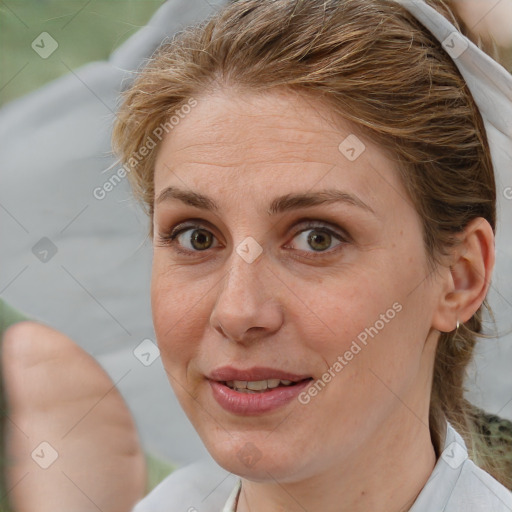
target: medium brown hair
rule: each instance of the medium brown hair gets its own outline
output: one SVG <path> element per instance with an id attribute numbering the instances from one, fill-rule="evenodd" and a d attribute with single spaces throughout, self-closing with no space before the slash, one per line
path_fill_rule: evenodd
<path id="1" fill-rule="evenodd" d="M 390 0 L 240 0 L 230 4 L 204 23 L 185 30 L 172 40 L 163 44 L 125 93 L 114 129 L 114 147 L 125 166 L 135 194 L 152 218 L 154 197 L 153 171 L 159 144 L 142 158 L 140 147 L 154 139 L 159 127 L 165 125 L 191 99 L 227 87 L 255 92 L 286 88 L 309 93 L 326 102 L 359 133 L 373 140 L 394 157 L 399 174 L 422 221 L 426 252 L 433 270 L 456 241 L 456 237 L 473 218 L 482 217 L 496 230 L 496 190 L 489 148 L 482 119 L 465 82 L 437 39 L 400 5 Z M 458 331 L 440 334 L 435 361 L 429 420 L 433 444 L 439 457 L 447 418 L 465 440 L 472 459 L 504 485 L 512 488 L 512 477 L 505 472 L 497 455 L 483 442 L 474 422 L 475 408 L 464 398 L 466 370 L 472 359 L 477 336 L 482 334 L 482 310 L 482 306 Z M 426 0 L 458 27 L 457 21 L 443 0 Z"/>

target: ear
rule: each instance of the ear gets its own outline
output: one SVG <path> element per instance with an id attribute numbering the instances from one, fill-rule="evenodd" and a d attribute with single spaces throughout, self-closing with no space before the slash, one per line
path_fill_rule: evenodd
<path id="1" fill-rule="evenodd" d="M 441 279 L 442 283 L 438 306 L 434 314 L 432 326 L 442 332 L 450 332 L 456 328 L 457 320 L 461 323 L 468 321 L 478 309 L 486 297 L 495 263 L 495 256 L 494 233 L 488 221 L 480 217 L 472 220 L 458 237 L 460 242 L 453 250 L 451 257 L 451 264 L 441 272 Z"/>

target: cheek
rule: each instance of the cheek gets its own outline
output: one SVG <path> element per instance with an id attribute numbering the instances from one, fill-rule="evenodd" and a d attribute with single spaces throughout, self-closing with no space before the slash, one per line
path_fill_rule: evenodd
<path id="1" fill-rule="evenodd" d="M 155 256 L 153 264 L 151 286 L 151 305 L 154 329 L 164 365 L 168 370 L 182 365 L 192 357 L 196 348 L 193 339 L 200 339 L 200 336 L 194 335 L 194 330 L 200 328 L 197 322 L 198 307 L 200 307 L 197 300 L 198 294 L 189 290 L 193 283 L 180 284 L 160 261 L 161 257 Z"/>
<path id="2" fill-rule="evenodd" d="M 347 376 L 366 371 L 371 368 L 390 378 L 394 375 L 404 375 L 403 369 L 410 361 L 413 365 L 421 354 L 422 345 L 428 326 L 428 302 L 422 285 L 411 295 L 412 282 L 420 282 L 424 277 L 418 264 L 413 264 L 380 255 L 373 265 L 365 265 L 333 280 L 326 280 L 311 293 L 310 288 L 306 308 L 301 307 L 293 321 L 302 326 L 303 338 L 310 352 L 322 360 L 326 369 L 332 367 L 339 357 L 343 358 L 343 372 Z"/>
<path id="3" fill-rule="evenodd" d="M 383 286 L 377 282 L 379 275 L 378 270 L 362 269 L 358 272 L 352 272 L 336 280 L 326 280 L 315 289 L 314 293 L 309 290 L 309 296 L 307 301 L 303 300 L 305 306 L 296 311 L 297 315 L 295 321 L 303 326 L 305 334 L 305 341 L 316 351 L 333 356 L 341 355 L 350 348 L 352 341 L 358 339 L 363 342 L 368 335 L 367 330 L 378 321 L 381 325 L 380 315 L 385 314 L 389 309 L 388 317 L 397 316 L 392 308 L 397 296 L 388 286 Z"/>

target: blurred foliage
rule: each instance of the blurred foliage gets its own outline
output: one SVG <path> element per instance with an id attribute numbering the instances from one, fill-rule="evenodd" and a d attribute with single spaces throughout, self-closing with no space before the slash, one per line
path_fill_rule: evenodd
<path id="1" fill-rule="evenodd" d="M 0 106 L 37 88 L 69 71 L 89 62 L 108 58 L 111 52 L 146 23 L 164 0 L 0 0 Z M 47 32 L 59 45 L 57 50 L 46 59 L 41 58 L 31 47 L 33 41 L 37 39 L 43 32 Z M 501 62 L 508 70 L 512 72 L 512 48 L 501 48 L 498 57 Z"/>
<path id="2" fill-rule="evenodd" d="M 106 59 L 112 51 L 144 25 L 145 25 L 164 0 L 0 0 L 0 106 L 31 91 L 56 78 L 69 72 L 69 68 L 73 69 L 92 61 Z M 41 58 L 32 48 L 32 42 L 46 31 L 58 44 L 57 50 L 46 59 Z"/>

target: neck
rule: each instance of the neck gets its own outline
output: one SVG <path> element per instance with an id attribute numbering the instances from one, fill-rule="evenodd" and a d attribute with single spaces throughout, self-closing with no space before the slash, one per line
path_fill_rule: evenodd
<path id="1" fill-rule="evenodd" d="M 267 482 L 253 482 L 242 478 L 242 487 L 236 512 L 260 512 L 269 511 L 303 512 L 307 510 L 320 510 L 330 512 L 407 512 L 413 504 L 430 476 L 436 463 L 436 456 L 426 418 L 424 423 L 404 405 L 400 404 L 399 414 L 391 416 L 360 449 L 348 459 L 342 460 L 324 471 L 300 482 L 280 483 L 275 480 Z"/>

